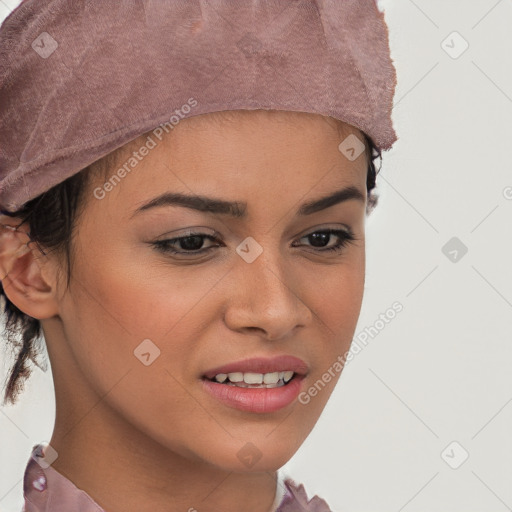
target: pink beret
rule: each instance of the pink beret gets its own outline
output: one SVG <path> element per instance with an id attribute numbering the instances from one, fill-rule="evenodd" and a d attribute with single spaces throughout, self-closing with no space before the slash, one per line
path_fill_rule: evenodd
<path id="1" fill-rule="evenodd" d="M 24 0 L 5 20 L 0 29 L 0 209 L 13 211 L 102 157 L 157 126 L 169 133 L 183 118 L 210 112 L 240 109 L 269 109 L 318 113 L 344 121 L 366 133 L 381 150 L 390 148 L 397 139 L 391 117 L 396 74 L 390 55 L 387 25 L 374 0 L 140 0 Z"/>

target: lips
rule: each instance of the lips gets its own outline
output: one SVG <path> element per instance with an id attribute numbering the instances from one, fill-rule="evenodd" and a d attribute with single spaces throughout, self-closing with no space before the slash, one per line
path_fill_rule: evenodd
<path id="1" fill-rule="evenodd" d="M 265 358 L 261 357 L 242 360 L 207 370 L 203 375 L 203 378 L 212 379 L 219 374 L 226 374 L 238 372 L 245 373 L 269 373 L 287 371 L 292 371 L 302 376 L 306 375 L 309 369 L 307 364 L 302 359 L 289 355 L 283 355 L 272 358 Z"/>

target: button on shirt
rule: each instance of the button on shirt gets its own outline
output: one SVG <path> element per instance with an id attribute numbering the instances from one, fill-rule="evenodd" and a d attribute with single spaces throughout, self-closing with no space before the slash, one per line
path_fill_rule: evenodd
<path id="1" fill-rule="evenodd" d="M 44 460 L 46 444 L 37 444 L 33 449 L 24 473 L 24 506 L 21 512 L 107 512 L 102 508 L 84 491 L 80 489 L 72 482 L 56 470 Z M 278 478 L 275 499 L 269 512 L 332 512 L 326 502 L 316 495 L 309 501 L 303 485 L 297 485 L 290 477 L 284 477 L 278 470 Z"/>

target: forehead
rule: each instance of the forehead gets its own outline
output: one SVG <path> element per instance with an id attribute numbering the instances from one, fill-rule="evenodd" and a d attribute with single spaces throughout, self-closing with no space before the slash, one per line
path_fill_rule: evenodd
<path id="1" fill-rule="evenodd" d="M 364 153 L 354 162 L 350 162 L 339 152 L 338 145 L 351 133 L 365 143 L 363 134 L 354 127 L 332 118 L 315 114 L 300 112 L 257 110 L 237 110 L 203 114 L 184 119 L 170 131 L 157 138 L 151 130 L 111 153 L 96 165 L 92 186 L 102 185 L 112 178 L 117 169 L 133 159 L 133 154 L 147 143 L 149 136 L 157 143 L 154 149 L 138 163 L 136 168 L 109 195 L 108 203 L 125 190 L 124 196 L 128 202 L 136 203 L 143 200 L 144 195 L 155 194 L 164 187 L 171 189 L 179 188 L 184 193 L 209 191 L 219 196 L 231 193 L 235 196 L 245 192 L 256 198 L 254 193 L 262 187 L 285 187 L 294 195 L 312 187 L 324 175 L 322 187 L 326 189 L 358 181 L 363 193 L 367 164 Z"/>
<path id="2" fill-rule="evenodd" d="M 194 116 L 182 120 L 176 128 L 182 139 L 202 135 L 207 131 L 225 127 L 231 127 L 243 124 L 263 125 L 268 122 L 273 123 L 281 123 L 288 128 L 296 128 L 300 130 L 315 130 L 323 132 L 330 130 L 340 141 L 351 134 L 357 135 L 366 144 L 363 134 L 356 128 L 340 120 L 327 116 L 303 112 L 275 110 L 258 110 L 233 110 L 213 112 Z M 125 160 L 150 137 L 154 130 L 150 130 L 110 153 L 91 166 L 96 170 L 103 171 L 102 177 L 106 179 L 110 171 L 121 161 Z M 162 138 L 164 142 L 177 132 L 164 133 L 164 131 Z M 164 143 L 164 147 L 170 145 Z"/>

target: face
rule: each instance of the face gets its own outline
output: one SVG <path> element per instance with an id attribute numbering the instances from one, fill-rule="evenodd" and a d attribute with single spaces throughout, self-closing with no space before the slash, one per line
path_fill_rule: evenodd
<path id="1" fill-rule="evenodd" d="M 140 434 L 189 459 L 206 462 L 228 470 L 249 471 L 242 459 L 243 450 L 259 452 L 258 469 L 275 470 L 287 462 L 312 430 L 340 376 L 340 358 L 348 350 L 357 322 L 363 294 L 365 266 L 364 235 L 367 161 L 364 153 L 352 162 L 337 147 L 349 133 L 362 138 L 360 131 L 348 126 L 342 136 L 331 120 L 315 114 L 236 110 L 229 119 L 209 114 L 185 119 L 161 140 L 149 132 L 129 146 L 106 176 L 110 179 L 135 151 L 148 142 L 148 133 L 155 144 L 123 177 L 106 186 L 104 176 L 97 176 L 90 185 L 83 214 L 78 218 L 70 289 L 60 283 L 58 305 L 65 347 L 56 348 L 48 322 L 43 321 L 57 388 L 77 389 L 77 380 L 82 388 L 75 401 L 90 392 L 103 397 L 103 407 L 117 413 L 116 418 Z M 282 364 L 300 372 L 286 386 L 255 390 L 205 381 L 205 374 L 222 366 L 253 358 L 273 359 L 279 356 L 292 356 L 303 361 L 303 368 L 295 368 L 290 360 Z M 189 200 L 188 205 L 162 201 L 148 208 L 148 203 L 167 192 L 237 203 L 232 208 L 214 203 L 206 212 Z M 336 204 L 321 203 L 307 209 L 301 207 L 350 187 Z M 251 371 L 250 363 L 243 374 L 275 372 Z M 65 370 L 74 364 L 80 371 Z"/>

